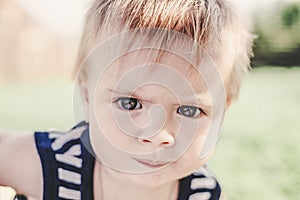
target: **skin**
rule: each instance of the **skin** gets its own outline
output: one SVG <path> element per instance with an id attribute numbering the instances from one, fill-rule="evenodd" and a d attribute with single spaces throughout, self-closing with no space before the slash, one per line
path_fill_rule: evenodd
<path id="1" fill-rule="evenodd" d="M 178 89 L 176 94 L 173 93 L 164 86 L 157 84 L 147 84 L 149 80 L 153 80 L 160 72 L 158 67 L 148 71 L 144 68 L 136 73 L 132 70 L 138 66 L 142 66 L 147 63 L 151 63 L 151 60 L 147 60 L 147 52 L 139 51 L 125 56 L 110 66 L 101 77 L 95 79 L 91 78 L 90 80 L 98 80 L 98 87 L 94 88 L 93 83 L 85 85 L 81 85 L 82 95 L 84 93 L 85 105 L 91 128 L 92 145 L 98 159 L 97 166 L 100 172 L 95 183 L 95 191 L 103 191 L 104 199 L 176 199 L 178 191 L 178 180 L 190 174 L 205 164 L 209 156 L 203 159 L 199 159 L 199 154 L 211 122 L 211 106 L 209 102 L 210 96 L 203 80 L 188 62 L 178 56 L 172 54 L 168 54 L 158 63 L 170 67 L 178 73 L 181 77 L 185 77 L 185 81 L 190 85 L 192 93 L 187 93 L 187 88 L 183 87 Z M 165 122 L 156 134 L 150 134 L 150 137 L 140 137 L 144 134 L 143 129 L 134 136 L 126 134 L 126 131 L 130 131 L 130 126 L 127 130 L 122 129 L 118 123 L 118 115 L 122 115 L 123 112 L 128 113 L 133 126 L 138 126 L 145 127 L 149 121 L 147 114 L 152 106 L 159 105 L 164 109 L 164 118 Z M 101 155 L 105 149 L 103 149 L 104 144 L 95 141 L 103 141 L 103 135 L 113 147 L 118 148 L 130 155 L 127 159 L 122 160 L 122 164 L 127 163 L 132 167 L 132 171 L 123 171 L 122 166 L 107 164 L 105 159 L 101 159 Z M 187 126 L 190 122 L 198 124 L 194 137 L 187 149 L 181 149 L 182 151 L 179 159 L 172 157 L 172 149 L 178 152 L 177 146 L 184 142 L 176 139 L 179 130 L 179 126 Z M 132 158 L 143 152 L 152 152 L 151 155 L 155 161 L 162 162 L 168 160 L 168 155 L 161 156 L 159 153 L 161 149 L 170 149 L 170 161 L 167 165 L 155 170 L 150 167 L 148 170 L 138 162 Z M 184 106 L 191 106 L 195 111 L 195 116 L 189 117 L 182 114 L 178 109 Z M 123 76 L 129 74 L 133 76 L 138 75 L 137 79 L 131 78 L 130 84 L 125 81 L 118 85 L 118 81 L 121 81 Z M 132 98 L 135 106 L 131 107 L 133 109 L 128 111 L 125 103 L 128 98 Z M 109 159 L 118 160 L 118 156 L 108 150 L 106 153 L 111 155 Z M 87 74 L 98 74 L 92 66 Z M 187 96 L 194 96 L 196 94 L 202 98 L 184 98 Z M 178 82 L 175 77 L 171 77 L 169 82 Z M 97 126 L 101 126 L 102 133 L 97 132 Z M 144 169 L 144 173 L 139 173 Z M 138 81 L 139 77 L 142 82 Z M 115 193 L 116 190 L 121 192 Z M 155 125 L 150 123 L 150 126 Z"/>
<path id="2" fill-rule="evenodd" d="M 94 183 L 95 199 L 116 199 L 176 199 L 178 191 L 178 179 L 186 176 L 205 164 L 209 157 L 199 160 L 199 154 L 211 120 L 209 105 L 205 108 L 209 99 L 209 94 L 201 77 L 190 75 L 193 70 L 185 61 L 174 55 L 168 55 L 159 63 L 169 66 L 181 76 L 184 77 L 195 93 L 200 94 L 204 98 L 188 100 L 177 98 L 188 94 L 184 94 L 184 88 L 174 95 L 165 87 L 155 84 L 149 84 L 144 86 L 131 88 L 131 95 L 120 92 L 112 92 L 121 76 L 129 72 L 133 66 L 144 64 L 148 60 L 139 52 L 138 57 L 134 54 L 123 57 L 120 63 L 128 63 L 122 69 L 115 73 L 120 62 L 117 62 L 109 68 L 99 80 L 101 84 L 95 91 L 92 85 L 94 70 L 88 68 L 87 77 L 81 77 L 80 86 L 87 118 L 91 126 L 92 145 L 97 155 L 104 151 L 97 143 L 100 134 L 95 131 L 100 119 L 104 135 L 113 146 L 118 147 L 123 151 L 135 155 L 146 152 L 156 156 L 157 161 L 164 161 L 159 158 L 168 158 L 154 153 L 161 150 L 174 148 L 182 142 L 176 139 L 180 122 L 184 117 L 186 121 L 201 121 L 188 148 L 183 151 L 179 159 L 171 159 L 168 164 L 161 167 L 148 167 L 128 157 L 127 161 L 136 169 L 149 170 L 144 173 L 124 172 L 115 167 L 110 167 L 98 159 L 95 166 Z M 42 199 L 43 188 L 42 169 L 36 148 L 33 135 L 29 134 L 22 136 L 13 136 L 2 130 L 0 140 L 0 185 L 14 187 L 17 192 L 25 194 L 32 199 Z M 150 137 L 133 137 L 126 134 L 116 125 L 112 110 L 117 110 L 116 113 L 125 112 L 120 105 L 120 98 L 133 97 L 139 100 L 143 107 L 130 113 L 131 119 L 140 126 L 146 125 L 150 121 L 140 113 L 148 113 L 152 105 L 160 105 L 164 112 L 165 123 L 158 130 L 155 134 L 150 133 Z M 191 105 L 196 108 L 205 109 L 206 114 L 202 113 L 193 119 L 178 113 L 178 108 L 184 105 Z M 157 75 L 155 68 L 151 73 L 141 76 L 145 78 Z"/>
<path id="3" fill-rule="evenodd" d="M 23 134 L 5 131 L 0 131 L 0 153 L 0 185 L 5 186 L 9 186 L 15 189 L 18 193 L 25 194 L 29 197 L 30 200 L 38 199 L 42 199 L 42 189 L 43 187 L 42 170 L 39 157 L 36 149 L 33 135 L 30 133 L 25 133 Z"/>

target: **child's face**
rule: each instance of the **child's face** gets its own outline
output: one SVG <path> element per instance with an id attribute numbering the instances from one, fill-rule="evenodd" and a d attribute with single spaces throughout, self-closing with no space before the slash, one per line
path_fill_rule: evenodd
<path id="1" fill-rule="evenodd" d="M 89 95 L 89 109 L 88 113 L 90 125 L 91 142 L 97 158 L 105 165 L 122 172 L 129 172 L 131 179 L 141 183 L 156 184 L 178 179 L 189 174 L 204 164 L 206 160 L 199 157 L 206 137 L 210 131 L 215 115 L 222 115 L 223 111 L 214 111 L 211 95 L 204 79 L 188 62 L 177 55 L 166 53 L 159 62 L 154 64 L 148 57 L 150 50 L 140 50 L 123 56 L 112 64 L 96 79 L 90 78 L 98 84 L 90 84 L 88 91 Z M 98 73 L 91 68 L 88 73 L 89 78 Z M 219 88 L 221 92 L 224 88 Z"/>

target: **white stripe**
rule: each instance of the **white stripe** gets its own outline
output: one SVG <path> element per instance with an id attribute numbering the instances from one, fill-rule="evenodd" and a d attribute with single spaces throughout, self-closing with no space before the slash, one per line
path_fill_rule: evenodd
<path id="1" fill-rule="evenodd" d="M 64 133 L 60 132 L 49 132 L 49 136 L 48 134 L 49 139 L 53 139 L 58 137 L 62 137 Z"/>
<path id="2" fill-rule="evenodd" d="M 82 127 L 81 127 L 77 129 L 72 130 L 71 132 L 67 134 L 63 134 L 62 136 L 56 138 L 54 142 L 51 145 L 52 149 L 55 151 L 56 151 L 62 148 L 64 144 L 68 143 L 70 141 L 80 138 L 81 133 L 87 128 L 84 126 Z"/>
<path id="3" fill-rule="evenodd" d="M 196 172 L 195 172 L 192 174 L 197 176 L 198 175 L 211 176 L 211 175 L 208 170 L 204 167 L 199 168 Z"/>
<path id="4" fill-rule="evenodd" d="M 55 157 L 57 161 L 73 166 L 78 167 L 76 168 L 81 168 L 82 166 L 82 162 L 83 162 L 81 158 L 78 158 L 74 156 L 70 155 L 60 154 L 56 154 Z"/>
<path id="5" fill-rule="evenodd" d="M 81 174 L 74 172 L 70 171 L 60 168 L 58 170 L 58 177 L 59 179 L 67 182 L 72 183 L 79 185 L 81 184 Z"/>
<path id="6" fill-rule="evenodd" d="M 209 200 L 211 196 L 212 195 L 208 192 L 205 192 L 201 193 L 197 193 L 190 195 L 188 200 Z"/>
<path id="7" fill-rule="evenodd" d="M 80 200 L 81 199 L 81 195 L 80 191 L 75 190 L 66 188 L 61 186 L 59 187 L 58 196 L 61 198 L 76 200 Z"/>
<path id="8" fill-rule="evenodd" d="M 77 156 L 81 155 L 81 148 L 80 144 L 76 144 L 78 145 L 75 145 L 70 148 L 68 148 L 70 149 L 63 154 Z"/>
<path id="9" fill-rule="evenodd" d="M 209 189 L 214 189 L 216 186 L 216 181 L 211 177 L 205 177 L 203 178 L 196 178 L 192 179 L 191 184 L 191 189 L 195 190 L 196 189 L 204 188 Z"/>
<path id="10" fill-rule="evenodd" d="M 82 166 L 82 159 L 77 157 L 75 157 L 81 155 L 81 147 L 78 143 L 77 145 L 72 146 L 68 151 L 63 154 L 56 154 L 55 156 L 56 160 L 66 164 L 74 166 L 78 168 L 81 168 Z"/>

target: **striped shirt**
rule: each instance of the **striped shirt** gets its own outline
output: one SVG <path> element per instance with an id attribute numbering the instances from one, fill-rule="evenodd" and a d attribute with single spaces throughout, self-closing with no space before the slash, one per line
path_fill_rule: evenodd
<path id="1" fill-rule="evenodd" d="M 83 121 L 66 133 L 60 132 L 35 132 L 35 138 L 36 146 L 39 154 L 42 166 L 43 172 L 44 185 L 43 200 L 93 200 L 93 176 L 95 159 L 89 151 L 91 148 L 90 144 L 88 124 Z M 216 180 L 204 166 L 191 175 L 184 178 L 179 181 L 179 191 L 178 200 L 219 200 L 221 192 L 220 186 Z"/>

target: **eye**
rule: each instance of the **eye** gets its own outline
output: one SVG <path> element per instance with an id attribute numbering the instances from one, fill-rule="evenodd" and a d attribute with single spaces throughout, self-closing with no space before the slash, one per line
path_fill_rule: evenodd
<path id="1" fill-rule="evenodd" d="M 116 103 L 119 108 L 125 110 L 134 110 L 141 109 L 142 107 L 142 105 L 138 99 L 129 97 L 123 97 L 119 98 L 115 101 L 113 102 Z"/>
<path id="2" fill-rule="evenodd" d="M 185 116 L 186 117 L 192 118 L 196 118 L 200 116 L 201 114 L 205 114 L 203 110 L 201 108 L 193 106 L 181 106 L 177 109 L 177 113 L 178 113 Z"/>

